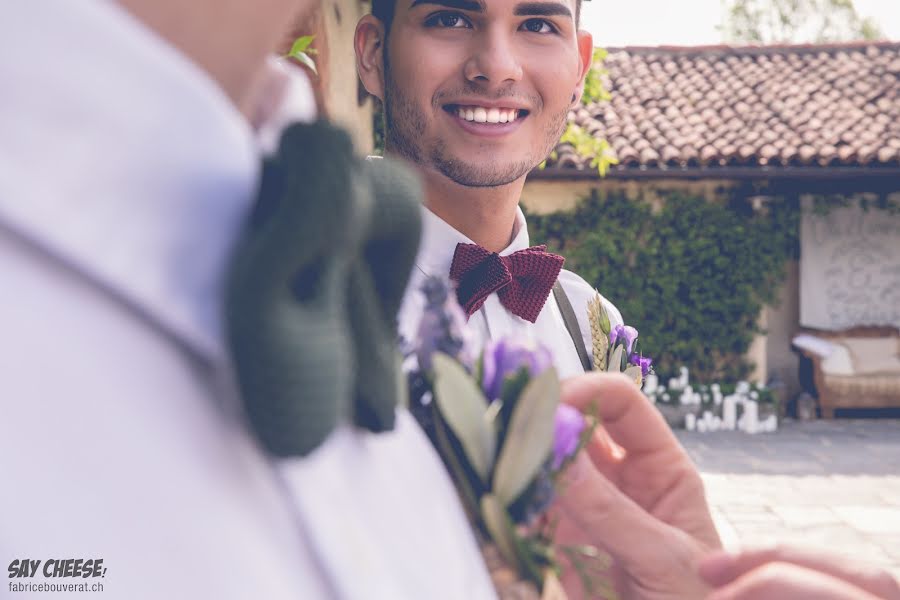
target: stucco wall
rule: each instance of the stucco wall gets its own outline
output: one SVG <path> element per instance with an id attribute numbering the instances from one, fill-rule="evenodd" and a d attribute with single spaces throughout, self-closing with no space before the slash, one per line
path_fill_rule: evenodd
<path id="1" fill-rule="evenodd" d="M 735 187 L 737 183 L 727 180 L 705 180 L 697 181 L 675 180 L 638 181 L 630 180 L 605 180 L 599 183 L 594 181 L 540 180 L 527 180 L 521 199 L 521 204 L 532 214 L 545 214 L 560 211 L 569 211 L 574 209 L 578 201 L 589 196 L 594 189 L 601 199 L 607 195 L 624 193 L 629 199 L 636 200 L 642 199 L 655 203 L 662 202 L 661 192 L 679 191 L 689 195 L 715 199 L 721 191 Z"/>

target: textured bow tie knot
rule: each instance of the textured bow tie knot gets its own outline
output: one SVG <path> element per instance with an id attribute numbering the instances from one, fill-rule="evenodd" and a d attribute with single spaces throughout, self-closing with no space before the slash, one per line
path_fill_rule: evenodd
<path id="1" fill-rule="evenodd" d="M 457 283 L 457 296 L 460 304 L 468 316 L 479 310 L 489 296 L 496 292 L 503 306 L 517 316 L 534 323 L 543 308 L 564 263 L 563 257 L 546 252 L 546 245 L 535 246 L 504 256 L 491 252 L 476 244 L 459 243 L 456 248 L 450 270 L 450 278 Z"/>

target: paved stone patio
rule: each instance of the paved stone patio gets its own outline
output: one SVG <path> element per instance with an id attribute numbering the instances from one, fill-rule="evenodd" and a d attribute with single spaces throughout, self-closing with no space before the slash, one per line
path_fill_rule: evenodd
<path id="1" fill-rule="evenodd" d="M 777 433 L 751 436 L 740 432 L 701 433 L 678 431 L 677 435 L 698 466 L 703 476 L 714 517 L 726 547 L 782 541 L 828 550 L 885 568 L 900 579 L 900 420 L 869 419 L 785 423 Z"/>

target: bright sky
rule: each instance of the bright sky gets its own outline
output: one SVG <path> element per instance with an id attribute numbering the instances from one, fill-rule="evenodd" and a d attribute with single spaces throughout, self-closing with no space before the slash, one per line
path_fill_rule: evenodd
<path id="1" fill-rule="evenodd" d="M 595 45 L 609 47 L 632 45 L 701 45 L 721 43 L 721 36 L 715 27 L 721 23 L 723 12 L 721 0 L 584 0 L 582 8 L 582 27 L 593 33 Z M 864 17 L 872 17 L 891 40 L 900 41 L 900 0 L 855 0 L 855 5 L 859 14 Z"/>

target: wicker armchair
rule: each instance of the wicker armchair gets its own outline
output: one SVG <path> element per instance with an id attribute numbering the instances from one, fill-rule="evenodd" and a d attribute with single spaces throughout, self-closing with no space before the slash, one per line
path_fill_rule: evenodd
<path id="1" fill-rule="evenodd" d="M 848 343 L 853 344 L 853 340 L 892 339 L 896 341 L 893 347 L 897 364 L 896 368 L 890 366 L 880 370 L 869 370 L 865 372 L 849 372 L 835 373 L 827 368 L 823 369 L 823 363 L 829 354 L 802 346 L 795 341 L 795 348 L 811 360 L 813 368 L 813 377 L 823 418 L 833 418 L 835 408 L 869 408 L 900 407 L 900 359 L 897 354 L 900 350 L 900 330 L 895 327 L 871 326 L 861 326 L 839 331 L 827 331 L 812 329 L 803 329 L 800 333 L 833 343 L 841 344 Z"/>

